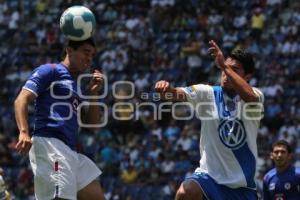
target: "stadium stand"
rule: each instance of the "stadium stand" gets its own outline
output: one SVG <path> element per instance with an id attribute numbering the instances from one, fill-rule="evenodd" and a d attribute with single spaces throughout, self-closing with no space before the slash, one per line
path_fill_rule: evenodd
<path id="1" fill-rule="evenodd" d="M 113 83 L 121 80 L 132 81 L 135 86 L 135 96 L 125 102 L 140 103 L 147 101 L 140 96 L 147 94 L 153 98 L 153 88 L 156 81 L 162 79 L 169 80 L 173 85 L 184 86 L 201 82 L 206 83 L 218 84 L 219 70 L 213 66 L 213 62 L 207 53 L 209 39 L 217 40 L 226 53 L 235 48 L 244 48 L 256 55 L 256 72 L 250 84 L 261 89 L 265 96 L 265 115 L 258 133 L 258 151 L 259 155 L 257 180 L 258 190 L 261 191 L 263 174 L 273 166 L 269 158 L 269 146 L 276 139 L 287 139 L 296 150 L 295 164 L 300 167 L 300 36 L 300 2 L 290 0 L 262 0 L 248 1 L 186 0 L 96 0 L 92 1 L 32 0 L 0 0 L 0 93 L 0 165 L 5 171 L 5 180 L 9 190 L 15 199 L 29 200 L 34 199 L 34 191 L 32 175 L 27 157 L 23 157 L 13 150 L 17 140 L 18 131 L 14 119 L 13 101 L 32 69 L 46 62 L 60 62 L 62 53 L 64 38 L 59 29 L 59 18 L 64 9 L 72 5 L 81 4 L 92 9 L 97 19 L 97 30 L 95 37 L 98 47 L 98 53 L 95 60 L 95 66 L 99 66 L 107 76 L 110 90 Z M 111 93 L 101 100 L 109 106 L 108 125 L 92 133 L 85 129 L 80 129 L 78 150 L 93 159 L 103 171 L 101 182 L 108 200 L 149 200 L 153 199 L 172 200 L 179 184 L 187 174 L 191 174 L 198 164 L 199 158 L 198 144 L 201 124 L 197 119 L 186 121 L 174 121 L 167 112 L 161 120 L 154 120 L 152 108 L 144 108 L 135 110 L 139 120 L 122 121 L 113 119 L 111 109 L 114 103 L 122 100 L 114 98 Z M 183 116 L 187 114 L 185 109 L 178 109 L 177 114 Z M 123 111 L 117 114 L 124 116 L 129 114 Z M 32 123 L 33 116 L 29 116 Z"/>

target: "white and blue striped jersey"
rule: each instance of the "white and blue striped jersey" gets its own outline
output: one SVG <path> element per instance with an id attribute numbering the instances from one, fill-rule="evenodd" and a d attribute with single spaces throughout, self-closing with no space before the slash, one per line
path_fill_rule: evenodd
<path id="1" fill-rule="evenodd" d="M 228 96 L 220 86 L 212 86 L 201 84 L 189 87 L 182 88 L 186 95 L 189 103 L 193 105 L 197 116 L 201 121 L 200 154 L 200 166 L 195 170 L 198 172 L 207 173 L 219 184 L 225 185 L 231 188 L 236 188 L 245 187 L 255 189 L 256 187 L 254 179 L 256 171 L 257 145 L 256 143 L 257 133 L 262 116 L 264 95 L 256 88 L 252 89 L 258 97 L 260 102 L 251 105 L 247 104 L 237 95 L 233 97 Z"/>

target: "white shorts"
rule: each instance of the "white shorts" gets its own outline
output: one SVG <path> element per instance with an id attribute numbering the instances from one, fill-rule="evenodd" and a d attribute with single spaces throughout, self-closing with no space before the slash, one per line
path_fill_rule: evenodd
<path id="1" fill-rule="evenodd" d="M 77 199 L 77 192 L 86 186 L 98 177 L 102 173 L 94 163 L 87 157 L 72 150 L 64 143 L 62 141 L 55 138 L 38 137 L 34 136 L 32 139 L 32 146 L 29 153 L 30 161 L 34 176 L 34 183 L 35 195 L 37 200 L 48 200 L 58 198 L 73 200 Z"/>

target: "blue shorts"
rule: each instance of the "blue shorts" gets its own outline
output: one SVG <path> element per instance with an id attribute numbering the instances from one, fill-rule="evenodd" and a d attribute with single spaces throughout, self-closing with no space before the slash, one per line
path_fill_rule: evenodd
<path id="1" fill-rule="evenodd" d="M 186 180 L 193 180 L 197 182 L 200 186 L 201 187 L 203 192 L 206 199 L 211 200 L 257 200 L 257 195 L 256 191 L 251 189 L 245 188 L 240 188 L 234 189 L 227 187 L 227 186 L 216 183 L 215 180 L 205 173 L 195 173 L 185 179 Z"/>

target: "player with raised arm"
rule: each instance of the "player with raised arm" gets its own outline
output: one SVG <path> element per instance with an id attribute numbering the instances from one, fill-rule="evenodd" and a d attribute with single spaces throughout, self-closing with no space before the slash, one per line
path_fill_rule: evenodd
<path id="1" fill-rule="evenodd" d="M 73 41 L 69 40 L 65 50 L 66 54 L 63 61 L 57 64 L 44 64 L 35 69 L 23 87 L 15 101 L 15 116 L 19 130 L 19 138 L 16 147 L 17 151 L 23 154 L 29 153 L 30 161 L 34 176 L 35 194 L 37 200 L 61 199 L 98 200 L 103 200 L 104 196 L 100 185 L 96 178 L 102 173 L 90 159 L 83 155 L 76 152 L 77 135 L 79 126 L 78 121 L 78 106 L 83 100 L 78 90 L 78 76 L 86 71 L 91 64 L 96 51 L 94 40 L 90 38 L 83 41 Z M 92 103 L 86 111 L 82 119 L 85 123 L 92 124 L 97 124 L 100 120 L 100 107 Z M 87 88 L 90 95 L 97 95 L 99 90 L 103 85 L 103 76 L 97 69 L 91 76 L 91 80 Z M 28 117 L 28 105 L 35 99 L 35 108 L 34 129 L 32 135 L 32 139 L 29 132 Z"/>
<path id="2" fill-rule="evenodd" d="M 272 145 L 272 151 L 270 157 L 274 162 L 275 168 L 271 169 L 264 177 L 263 184 L 263 200 L 278 200 L 282 199 L 293 200 L 298 200 L 300 197 L 300 169 L 292 165 L 292 148 L 289 143 L 284 140 L 279 140 Z"/>
<path id="3" fill-rule="evenodd" d="M 254 178 L 256 170 L 256 166 L 257 148 L 256 139 L 263 108 L 262 104 L 263 100 L 263 94 L 256 88 L 250 86 L 248 82 L 254 71 L 254 61 L 252 55 L 241 50 L 234 51 L 225 59 L 222 52 L 218 46 L 214 41 L 210 41 L 209 53 L 214 57 L 216 65 L 222 70 L 221 81 L 221 86 L 213 86 L 202 84 L 195 85 L 183 88 L 173 88 L 168 81 L 158 81 L 155 86 L 156 91 L 166 98 L 172 96 L 172 101 L 186 101 L 193 105 L 197 115 L 201 121 L 200 154 L 200 165 L 195 171 L 192 176 L 186 178 L 178 190 L 176 196 L 176 200 L 200 200 L 204 199 L 217 200 L 252 200 L 257 199 L 256 188 Z M 165 95 L 168 93 L 172 93 L 172 95 Z"/>

